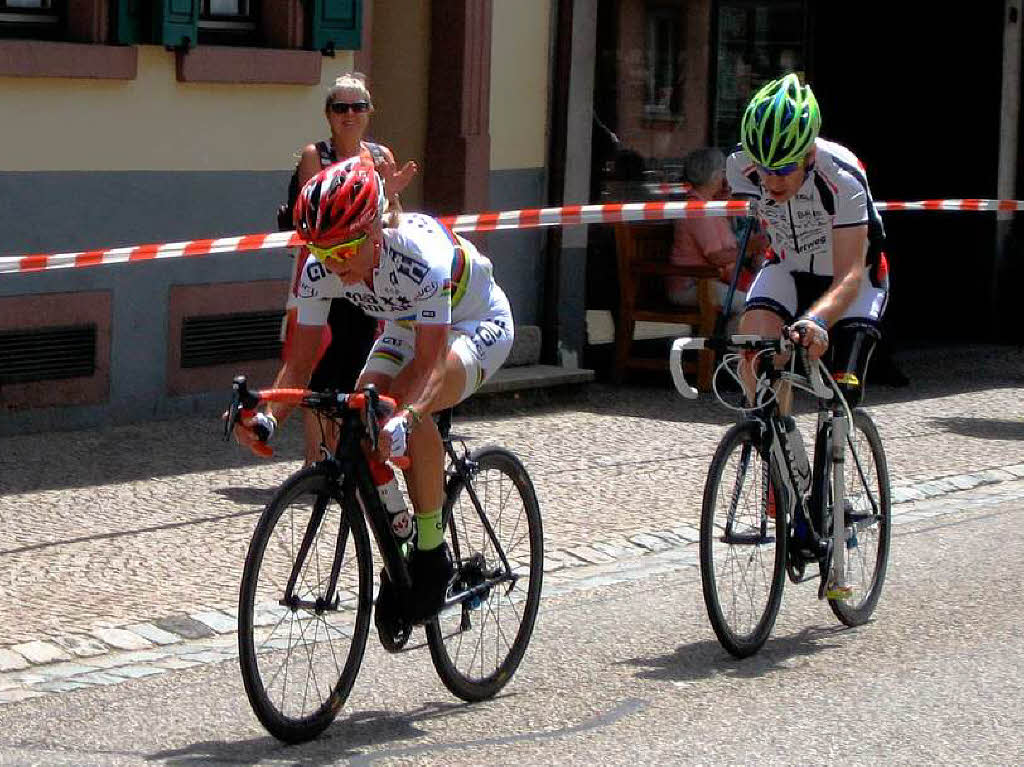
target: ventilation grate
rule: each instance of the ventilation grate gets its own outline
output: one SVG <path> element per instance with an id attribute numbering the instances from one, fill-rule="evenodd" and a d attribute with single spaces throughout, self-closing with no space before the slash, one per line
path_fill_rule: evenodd
<path id="1" fill-rule="evenodd" d="M 185 317 L 181 337 L 181 368 L 191 368 L 211 366 L 235 362 L 279 358 L 282 347 L 280 335 L 284 310 Z"/>
<path id="2" fill-rule="evenodd" d="M 0 385 L 14 384 L 94 376 L 95 372 L 96 338 L 96 325 L 86 325 L 7 331 L 0 332 Z"/>

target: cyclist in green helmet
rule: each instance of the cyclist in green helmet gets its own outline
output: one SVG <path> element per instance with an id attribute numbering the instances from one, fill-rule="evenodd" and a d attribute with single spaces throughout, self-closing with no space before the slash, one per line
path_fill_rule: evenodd
<path id="1" fill-rule="evenodd" d="M 764 264 L 750 288 L 739 332 L 778 337 L 784 325 L 791 327 L 793 341 L 804 344 L 814 359 L 830 350 L 830 332 L 833 341 L 827 362 L 853 405 L 859 401 L 870 355 L 880 335 L 879 324 L 888 302 L 888 267 L 883 251 L 884 229 L 870 192 L 864 166 L 849 149 L 818 137 L 822 117 L 813 92 L 792 73 L 764 85 L 752 97 L 741 120 L 741 143 L 727 159 L 727 179 L 733 194 L 756 201 L 758 220 L 772 242 Z"/>

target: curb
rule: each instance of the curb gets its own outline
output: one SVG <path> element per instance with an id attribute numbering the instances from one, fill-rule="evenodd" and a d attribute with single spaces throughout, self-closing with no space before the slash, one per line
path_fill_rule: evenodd
<path id="1" fill-rule="evenodd" d="M 90 630 L 0 647 L 0 705 L 56 693 L 118 683 L 237 657 L 236 638 L 237 612 L 233 609 L 205 609 L 190 614 L 181 613 L 146 622 L 137 622 L 123 626 L 101 625 Z M 671 553 L 698 543 L 700 533 L 695 525 L 682 524 L 669 530 L 639 531 L 570 547 L 545 551 L 544 572 L 566 580 L 576 569 L 601 570 L 652 555 Z M 972 473 L 929 478 L 900 480 L 892 485 L 894 507 L 943 497 L 957 492 L 1024 479 L 1024 463 Z M 893 521 L 895 525 L 951 513 L 947 508 L 935 507 L 909 510 Z M 547 596 L 566 592 L 565 585 L 545 591 Z M 696 566 L 696 558 L 687 555 L 684 562 Z M 964 506 L 988 502 L 984 498 Z M 596 583 L 615 582 L 604 577 Z"/>

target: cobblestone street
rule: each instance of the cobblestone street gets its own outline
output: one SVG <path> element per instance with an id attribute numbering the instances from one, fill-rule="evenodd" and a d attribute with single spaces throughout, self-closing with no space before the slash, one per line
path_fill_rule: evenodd
<path id="1" fill-rule="evenodd" d="M 16 668 L 17 658 L 62 648 L 64 659 L 98 653 L 105 643 L 132 642 L 112 629 L 153 624 L 177 615 L 233 610 L 248 539 L 260 510 L 278 484 L 299 466 L 299 430 L 293 421 L 275 447 L 282 458 L 260 462 L 221 440 L 216 418 L 195 418 L 91 431 L 28 435 L 0 440 L 0 671 Z M 540 499 L 551 566 L 556 568 L 569 550 L 599 542 L 620 544 L 647 532 L 696 528 L 705 473 L 715 445 L 733 418 L 712 400 L 684 401 L 667 385 L 613 387 L 596 383 L 576 393 L 481 400 L 456 417 L 456 430 L 477 444 L 502 443 L 520 454 L 532 476 Z M 958 486 L 1010 480 L 1017 474 L 996 469 L 1024 464 L 1024 423 L 1020 416 L 1024 382 L 1024 352 L 1014 347 L 979 347 L 906 352 L 898 360 L 912 382 L 907 388 L 874 387 L 867 404 L 877 421 L 887 450 L 897 503 L 954 491 Z"/>

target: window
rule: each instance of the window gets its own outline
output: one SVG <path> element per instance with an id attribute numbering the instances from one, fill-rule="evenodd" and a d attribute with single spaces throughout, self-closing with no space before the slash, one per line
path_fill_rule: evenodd
<path id="1" fill-rule="evenodd" d="M 252 0 L 202 0 L 198 24 L 199 44 L 240 45 L 261 45 L 262 41 L 256 16 L 256 2 Z"/>
<path id="2" fill-rule="evenodd" d="M 63 24 L 64 2 L 60 0 L 0 0 L 0 37 L 19 38 L 54 39 L 63 35 Z"/>
<path id="3" fill-rule="evenodd" d="M 648 8 L 646 31 L 646 97 L 643 114 L 649 119 L 671 119 L 679 115 L 682 89 L 680 64 L 682 31 L 681 14 L 677 9 Z"/>
<path id="4" fill-rule="evenodd" d="M 717 78 L 712 120 L 712 143 L 725 149 L 738 143 L 740 122 L 745 105 L 759 86 L 788 72 L 796 72 L 802 76 L 806 64 L 805 3 L 800 0 L 720 0 L 717 13 Z"/>

